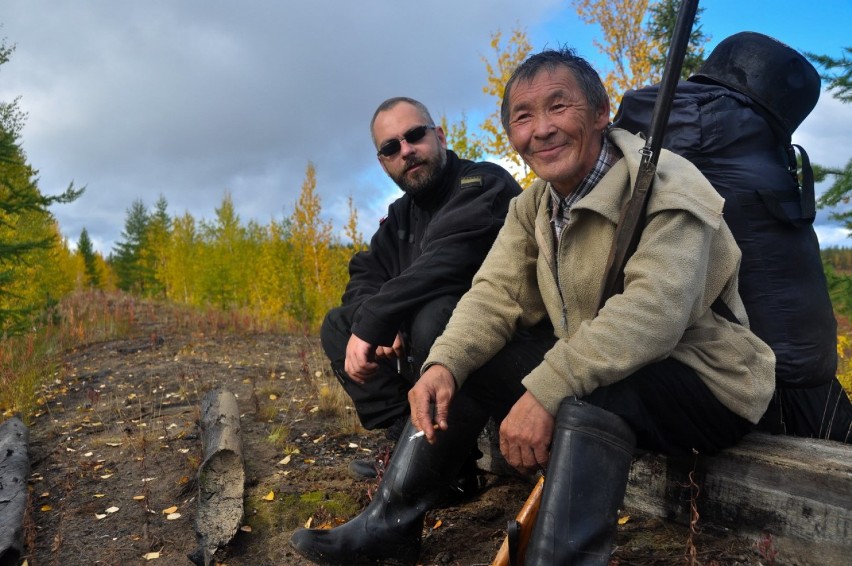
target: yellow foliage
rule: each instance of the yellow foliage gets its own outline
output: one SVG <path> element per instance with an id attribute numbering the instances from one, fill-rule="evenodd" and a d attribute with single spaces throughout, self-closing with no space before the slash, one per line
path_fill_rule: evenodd
<path id="1" fill-rule="evenodd" d="M 838 363 L 837 378 L 851 399 L 852 399 L 852 337 L 841 333 L 837 338 L 837 345 Z"/>
<path id="2" fill-rule="evenodd" d="M 600 25 L 604 38 L 602 42 L 595 40 L 594 44 L 614 65 L 605 74 L 600 70 L 605 87 L 610 95 L 611 107 L 613 113 L 618 108 L 622 96 L 626 90 L 657 82 L 660 76 L 654 71 L 651 61 L 652 56 L 659 48 L 648 36 L 642 24 L 648 12 L 649 0 L 575 0 L 574 5 L 578 15 L 586 23 Z"/>

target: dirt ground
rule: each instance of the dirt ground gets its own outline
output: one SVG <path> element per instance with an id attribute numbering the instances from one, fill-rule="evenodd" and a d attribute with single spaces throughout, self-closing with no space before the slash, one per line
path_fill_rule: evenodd
<path id="1" fill-rule="evenodd" d="M 199 420 L 201 398 L 207 390 L 220 385 L 237 395 L 241 413 L 241 434 L 246 470 L 244 525 L 230 544 L 216 553 L 217 562 L 231 566 L 306 565 L 287 544 L 292 529 L 304 525 L 334 525 L 356 514 L 366 502 L 370 483 L 352 481 L 345 471 L 350 459 L 367 456 L 388 445 L 381 433 L 362 430 L 351 415 L 334 415 L 336 387 L 315 337 L 190 329 L 171 318 L 153 312 L 125 339 L 93 344 L 65 353 L 62 368 L 45 390 L 46 402 L 30 425 L 31 503 L 25 526 L 28 566 L 49 566 L 156 564 L 191 564 L 186 556 L 198 547 L 193 524 L 197 498 L 196 471 L 202 459 Z M 427 517 L 421 563 L 447 565 L 490 564 L 504 536 L 506 522 L 515 515 L 531 487 L 520 480 L 488 474 L 485 490 L 471 502 L 431 511 Z M 620 528 L 612 564 L 688 564 L 688 528 L 626 511 L 629 518 Z M 769 564 L 750 542 L 706 528 L 694 538 L 695 564 Z"/>

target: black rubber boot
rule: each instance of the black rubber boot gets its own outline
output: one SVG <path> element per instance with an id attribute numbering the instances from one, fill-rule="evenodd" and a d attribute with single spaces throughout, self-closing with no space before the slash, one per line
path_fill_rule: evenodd
<path id="1" fill-rule="evenodd" d="M 566 398 L 558 411 L 548 467 L 545 478 L 542 502 L 526 553 L 525 566 L 580 565 L 608 565 L 616 529 L 618 508 L 622 505 L 635 445 L 635 435 L 625 421 L 613 413 L 581 401 Z"/>
<path id="2" fill-rule="evenodd" d="M 487 419 L 487 414 L 473 404 L 454 402 L 448 420 L 449 428 L 447 432 L 438 431 L 436 443 L 431 446 L 423 436 L 414 438 L 416 430 L 410 422 L 405 427 L 377 492 L 368 506 L 362 513 L 345 524 L 330 530 L 300 529 L 291 535 L 290 544 L 301 555 L 317 563 L 330 565 L 373 564 L 379 562 L 394 564 L 416 564 L 420 551 L 424 516 L 445 494 L 449 483 L 458 473 Z"/>

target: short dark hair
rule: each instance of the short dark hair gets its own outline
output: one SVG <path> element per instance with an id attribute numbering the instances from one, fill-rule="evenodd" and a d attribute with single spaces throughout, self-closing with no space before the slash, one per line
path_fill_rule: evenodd
<path id="1" fill-rule="evenodd" d="M 413 106 L 422 116 L 425 123 L 422 125 L 436 126 L 428 110 L 424 104 L 410 97 L 399 96 L 390 98 L 382 102 L 375 111 L 370 122 L 370 134 L 375 146 L 378 142 L 375 137 L 373 128 L 377 117 L 381 112 L 389 110 L 401 103 L 407 103 Z"/>
<path id="2" fill-rule="evenodd" d="M 577 55 L 573 48 L 563 47 L 557 50 L 545 50 L 529 57 L 515 69 L 505 87 L 501 108 L 501 121 L 505 131 L 509 133 L 509 100 L 513 86 L 519 81 L 530 81 L 542 70 L 554 71 L 558 66 L 563 66 L 569 70 L 576 80 L 587 101 L 594 109 L 603 108 L 608 100 L 608 96 L 599 75 L 588 61 Z"/>

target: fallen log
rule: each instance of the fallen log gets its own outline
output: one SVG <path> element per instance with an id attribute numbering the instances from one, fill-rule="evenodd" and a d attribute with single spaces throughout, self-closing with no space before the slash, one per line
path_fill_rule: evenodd
<path id="1" fill-rule="evenodd" d="M 215 389 L 206 394 L 201 404 L 201 423 L 203 458 L 197 476 L 199 497 L 195 523 L 195 528 L 200 547 L 188 557 L 198 566 L 208 566 L 213 563 L 213 556 L 218 548 L 227 544 L 234 537 L 243 519 L 243 498 L 245 474 L 241 448 L 239 411 L 235 396 L 227 390 Z"/>
<path id="2" fill-rule="evenodd" d="M 14 417 L 0 424 L 0 566 L 17 565 L 23 552 L 23 522 L 28 500 L 27 481 L 30 469 L 28 453 L 29 430 L 18 417 Z"/>
<path id="3" fill-rule="evenodd" d="M 713 456 L 674 458 L 648 454 L 634 460 L 624 502 L 624 508 L 686 524 L 693 520 L 693 511 L 697 512 L 699 527 L 710 526 L 726 530 L 744 538 L 752 538 L 770 551 L 775 551 L 783 563 L 831 565 L 847 565 L 852 554 L 852 445 L 822 440 L 751 433 L 736 446 Z M 479 462 L 481 469 L 505 475 L 507 465 L 500 454 L 493 425 L 480 437 L 479 448 L 485 455 Z"/>
<path id="4" fill-rule="evenodd" d="M 648 455 L 634 461 L 625 498 L 625 507 L 684 523 L 690 522 L 693 501 L 701 524 L 715 525 L 771 546 L 785 562 L 792 560 L 800 564 L 846 565 L 852 555 L 852 446 L 838 442 L 752 433 L 735 446 L 716 455 L 682 459 Z M 691 497 L 690 474 L 699 489 L 697 497 Z"/>

